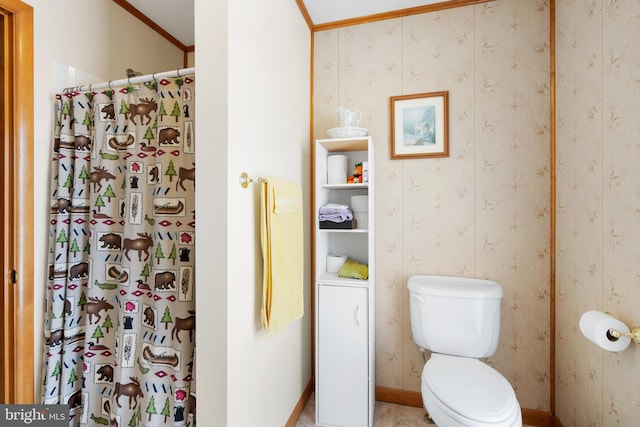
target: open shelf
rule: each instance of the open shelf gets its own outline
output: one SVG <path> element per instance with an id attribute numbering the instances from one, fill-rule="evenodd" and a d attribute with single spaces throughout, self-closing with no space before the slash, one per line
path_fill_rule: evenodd
<path id="1" fill-rule="evenodd" d="M 318 278 L 318 282 L 327 285 L 353 286 L 369 286 L 369 281 L 360 279 L 344 278 L 338 276 L 338 274 L 325 272 L 320 274 Z"/>
<path id="2" fill-rule="evenodd" d="M 355 183 L 353 184 L 326 184 L 320 185 L 320 188 L 331 190 L 349 190 L 364 189 L 368 189 L 368 183 Z"/>
<path id="3" fill-rule="evenodd" d="M 328 139 L 318 140 L 318 143 L 325 147 L 328 152 L 360 151 L 364 151 L 368 150 L 369 140 L 366 136 L 362 138 L 354 138 L 332 139 Z"/>
<path id="4" fill-rule="evenodd" d="M 369 136 L 357 138 L 331 139 L 316 139 L 314 158 L 315 165 L 314 182 L 314 214 L 315 318 L 316 344 L 315 349 L 316 425 L 328 426 L 371 427 L 373 423 L 373 412 L 375 405 L 375 178 L 374 144 Z M 369 169 L 369 182 L 328 184 L 328 158 L 338 153 L 347 157 L 347 175 L 351 172 L 357 164 L 367 162 Z M 320 228 L 319 209 L 330 203 L 349 206 L 354 214 L 354 224 L 358 223 L 356 214 L 367 214 L 360 217 L 369 228 Z M 330 255 L 345 257 L 368 267 L 368 280 L 339 277 L 337 273 L 327 273 L 327 261 Z M 353 211 L 353 196 L 367 196 L 366 209 L 361 206 L 359 212 Z M 337 271 L 333 265 L 331 271 Z"/>

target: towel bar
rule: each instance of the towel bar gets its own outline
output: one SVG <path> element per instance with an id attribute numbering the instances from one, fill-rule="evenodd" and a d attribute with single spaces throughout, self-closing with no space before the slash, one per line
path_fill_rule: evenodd
<path id="1" fill-rule="evenodd" d="M 240 185 L 244 188 L 248 187 L 250 183 L 256 182 L 261 183 L 267 183 L 267 179 L 265 178 L 259 177 L 254 179 L 250 178 L 248 174 L 246 172 L 242 172 L 239 178 Z"/>

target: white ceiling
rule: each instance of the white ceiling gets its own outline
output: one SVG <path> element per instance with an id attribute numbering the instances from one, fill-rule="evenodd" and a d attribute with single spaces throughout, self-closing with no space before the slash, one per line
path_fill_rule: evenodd
<path id="1" fill-rule="evenodd" d="M 309 14 L 314 25 L 321 24 L 372 15 L 387 12 L 406 9 L 443 2 L 443 0 L 302 0 Z"/>
<path id="2" fill-rule="evenodd" d="M 302 0 L 314 25 L 366 16 L 443 2 L 442 0 Z M 129 3 L 186 46 L 191 46 L 195 45 L 193 28 L 194 18 L 194 7 L 193 0 L 128 0 Z"/>
<path id="3" fill-rule="evenodd" d="M 194 35 L 194 0 L 127 0 L 130 4 L 186 46 L 192 46 L 195 44 Z"/>

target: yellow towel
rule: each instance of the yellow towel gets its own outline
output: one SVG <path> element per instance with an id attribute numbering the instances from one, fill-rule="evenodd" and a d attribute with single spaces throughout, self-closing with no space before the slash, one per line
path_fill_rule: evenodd
<path id="1" fill-rule="evenodd" d="M 342 278 L 349 278 L 365 280 L 368 279 L 368 266 L 360 263 L 349 258 L 342 266 L 339 270 L 338 276 Z"/>
<path id="2" fill-rule="evenodd" d="M 303 283 L 304 277 L 304 256 L 302 190 L 299 184 L 276 177 L 267 177 L 267 183 L 262 185 L 261 202 L 261 240 L 264 263 L 263 284 L 263 294 L 261 314 L 262 327 L 272 333 L 280 329 L 292 320 L 302 317 L 304 310 Z"/>

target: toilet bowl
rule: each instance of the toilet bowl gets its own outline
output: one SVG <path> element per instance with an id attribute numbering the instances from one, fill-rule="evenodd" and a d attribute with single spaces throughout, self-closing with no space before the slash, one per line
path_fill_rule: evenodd
<path id="1" fill-rule="evenodd" d="M 455 277 L 418 275 L 409 277 L 411 327 L 413 339 L 422 350 L 431 350 L 431 356 L 424 366 L 421 379 L 421 391 L 424 405 L 432 419 L 440 427 L 522 427 L 520 407 L 511 384 L 496 370 L 478 359 L 494 355 L 498 345 L 500 326 L 500 305 L 503 294 L 500 285 L 489 280 Z"/>
<path id="2" fill-rule="evenodd" d="M 433 354 L 423 369 L 421 385 L 421 391 L 426 409 L 439 427 L 518 427 L 522 425 L 520 408 L 514 392 L 510 384 L 500 373 L 484 363 L 476 359 L 445 355 Z"/>

